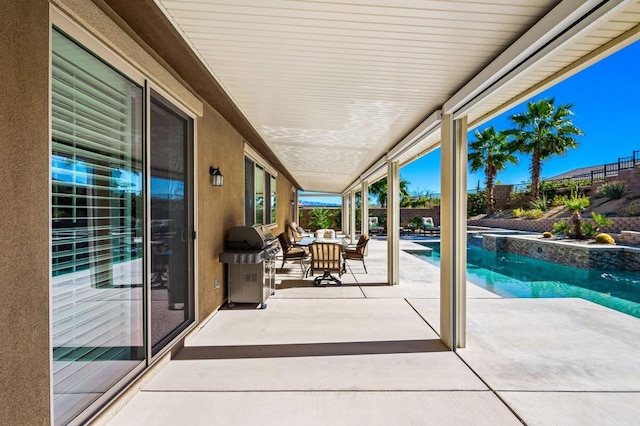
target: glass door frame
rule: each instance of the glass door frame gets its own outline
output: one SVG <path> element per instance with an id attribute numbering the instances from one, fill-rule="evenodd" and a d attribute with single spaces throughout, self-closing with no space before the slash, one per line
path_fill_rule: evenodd
<path id="1" fill-rule="evenodd" d="M 160 87 L 148 80 L 145 89 L 145 115 L 146 147 L 144 168 L 145 172 L 145 224 L 147 237 L 145 241 L 146 258 L 145 295 L 145 319 L 146 323 L 145 332 L 148 365 L 150 366 L 172 349 L 175 343 L 183 339 L 197 324 L 198 302 L 196 287 L 197 272 L 196 213 L 195 195 L 197 191 L 196 180 L 196 135 L 197 117 L 189 110 Z M 186 232 L 187 248 L 187 259 L 188 283 L 186 295 L 188 301 L 187 312 L 188 320 L 154 346 L 151 331 L 152 324 L 151 311 L 152 302 L 151 295 L 151 261 L 151 218 L 151 159 L 152 155 L 151 126 L 151 112 L 152 98 L 160 102 L 163 106 L 179 115 L 189 119 L 187 134 L 188 146 L 185 154 L 187 175 L 185 179 L 185 202 L 188 231 Z M 155 347 L 160 349 L 154 352 Z"/>

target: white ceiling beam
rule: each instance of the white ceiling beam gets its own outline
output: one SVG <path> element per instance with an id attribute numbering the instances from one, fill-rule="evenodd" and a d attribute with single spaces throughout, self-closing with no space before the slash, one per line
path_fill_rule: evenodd
<path id="1" fill-rule="evenodd" d="M 415 146 L 435 130 L 440 125 L 442 117 L 442 110 L 436 110 L 403 139 L 387 152 L 387 158 L 390 160 L 396 160 L 407 151 Z"/>
<path id="2" fill-rule="evenodd" d="M 342 193 L 343 196 L 348 194 L 352 191 L 359 187 L 363 181 L 367 181 L 372 182 L 379 179 L 382 175 L 386 174 L 387 160 L 386 155 L 378 160 L 363 173 L 345 189 Z"/>
<path id="3" fill-rule="evenodd" d="M 349 185 L 342 194 L 345 194 L 354 189 L 358 188 L 364 180 L 372 182 L 381 178 L 386 173 L 387 161 L 399 160 L 402 155 L 425 139 L 433 132 L 438 130 L 440 126 L 442 115 L 441 110 L 436 110 L 424 120 L 412 131 L 393 147 L 388 151 L 386 155 L 375 163 L 356 180 Z"/>
<path id="4" fill-rule="evenodd" d="M 603 3 L 592 0 L 565 0 L 560 3 L 485 68 L 466 84 L 442 106 L 443 113 L 453 113 L 456 118 L 465 115 L 475 105 L 495 92 L 509 81 L 542 59 L 555 52 L 567 43 L 579 36 L 632 0 L 613 0 Z"/>

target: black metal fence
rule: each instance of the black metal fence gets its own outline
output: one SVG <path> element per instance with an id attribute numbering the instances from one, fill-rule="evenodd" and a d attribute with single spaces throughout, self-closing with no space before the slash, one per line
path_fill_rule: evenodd
<path id="1" fill-rule="evenodd" d="M 621 170 L 632 169 L 640 162 L 640 150 L 634 150 L 631 156 L 618 158 L 618 162 L 605 164 L 600 169 L 595 169 L 585 174 L 575 175 L 570 177 L 555 179 L 547 179 L 546 182 L 553 182 L 562 185 L 589 184 L 590 186 L 593 182 L 604 181 L 606 177 L 617 176 Z"/>

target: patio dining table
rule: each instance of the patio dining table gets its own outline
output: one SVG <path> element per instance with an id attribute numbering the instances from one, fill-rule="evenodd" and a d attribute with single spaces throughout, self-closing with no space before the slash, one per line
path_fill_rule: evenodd
<path id="1" fill-rule="evenodd" d="M 309 237 L 304 237 L 299 241 L 294 244 L 297 246 L 304 247 L 308 247 L 315 243 L 331 243 L 338 244 L 342 246 L 341 252 L 344 253 L 344 250 L 348 247 L 350 243 L 347 238 L 331 238 Z M 340 280 L 332 276 L 326 270 L 323 278 L 330 278 L 335 281 L 341 284 Z M 309 272 L 311 268 L 311 264 L 307 265 L 304 274 L 305 278 Z M 341 255 L 342 263 L 344 260 Z"/>
<path id="2" fill-rule="evenodd" d="M 304 237 L 299 241 L 294 244 L 301 247 L 309 247 L 312 243 L 316 242 L 321 243 L 319 242 L 326 243 L 336 243 L 341 245 L 346 248 L 350 243 L 346 238 L 324 238 L 308 237 Z"/>

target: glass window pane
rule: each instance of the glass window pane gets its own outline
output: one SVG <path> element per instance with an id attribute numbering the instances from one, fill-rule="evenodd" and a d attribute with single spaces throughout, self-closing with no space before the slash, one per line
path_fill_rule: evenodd
<path id="1" fill-rule="evenodd" d="M 271 219 L 270 223 L 274 223 L 274 225 L 277 221 L 276 206 L 276 179 L 274 176 L 270 176 L 270 209 Z"/>
<path id="2" fill-rule="evenodd" d="M 248 158 L 245 157 L 245 225 L 250 226 L 256 223 L 255 220 L 255 193 L 254 195 L 255 182 L 254 178 L 255 172 L 255 163 Z"/>
<path id="3" fill-rule="evenodd" d="M 265 174 L 264 169 L 260 166 L 256 164 L 255 171 L 255 224 L 264 224 L 264 200 Z"/>
<path id="4" fill-rule="evenodd" d="M 56 424 L 66 423 L 76 416 L 129 372 L 141 364 L 145 354 L 143 326 L 143 254 L 142 137 L 143 90 L 57 30 L 53 30 L 52 55 L 52 236 L 52 265 L 51 288 L 52 294 L 54 415 Z"/>
<path id="5" fill-rule="evenodd" d="M 270 174 L 267 172 L 265 172 L 265 187 L 264 192 L 265 196 L 264 201 L 265 223 L 268 224 L 272 223 L 271 221 L 271 217 L 270 213 L 271 209 L 271 199 L 270 194 L 271 190 L 271 186 Z"/>

